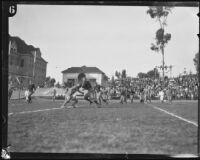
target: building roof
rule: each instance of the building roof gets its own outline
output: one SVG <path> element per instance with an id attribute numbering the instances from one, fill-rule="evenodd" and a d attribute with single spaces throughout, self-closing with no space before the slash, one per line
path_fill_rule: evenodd
<path id="1" fill-rule="evenodd" d="M 19 38 L 20 37 L 9 36 L 9 40 L 12 41 L 16 42 L 17 46 L 17 49 L 19 53 L 24 54 L 31 54 L 31 52 L 39 49 L 40 48 L 36 48 L 32 45 L 29 45 L 25 43 L 25 41 Z"/>
<path id="2" fill-rule="evenodd" d="M 46 63 L 49 63 L 45 60 L 44 59 L 44 58 L 40 57 L 40 59 Z"/>
<path id="3" fill-rule="evenodd" d="M 32 55 L 32 52 L 35 51 L 39 51 L 41 55 L 40 48 L 37 48 L 32 45 L 30 45 L 26 44 L 26 42 L 20 38 L 15 36 L 10 36 L 9 34 L 9 39 L 11 42 L 15 42 L 17 46 L 17 49 L 18 53 L 23 54 L 27 54 Z M 45 59 L 40 56 L 39 57 L 40 59 L 45 62 L 48 63 Z"/>
<path id="4" fill-rule="evenodd" d="M 72 67 L 67 69 L 61 72 L 64 73 L 100 73 L 104 74 L 104 72 L 103 72 L 99 69 L 96 67 L 89 67 L 84 66 L 80 67 Z"/>

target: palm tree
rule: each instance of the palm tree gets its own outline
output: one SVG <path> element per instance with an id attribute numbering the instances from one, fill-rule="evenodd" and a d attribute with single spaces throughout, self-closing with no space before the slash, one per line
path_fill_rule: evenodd
<path id="1" fill-rule="evenodd" d="M 161 51 L 162 57 L 162 75 L 164 79 L 164 69 L 165 65 L 164 56 L 164 49 L 166 45 L 171 38 L 171 34 L 167 33 L 165 35 L 165 28 L 167 25 L 167 19 L 168 15 L 171 11 L 172 7 L 165 6 L 157 6 L 155 7 L 149 7 L 148 11 L 147 9 L 147 14 L 149 14 L 151 18 L 155 19 L 159 22 L 160 26 L 160 28 L 156 31 L 156 35 L 155 40 L 156 38 L 156 43 L 154 44 L 153 42 L 151 45 L 151 50 L 158 52 Z"/>

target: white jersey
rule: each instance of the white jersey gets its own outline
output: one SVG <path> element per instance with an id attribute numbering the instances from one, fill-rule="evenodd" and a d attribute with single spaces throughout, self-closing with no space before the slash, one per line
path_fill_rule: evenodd
<path id="1" fill-rule="evenodd" d="M 29 92 L 27 89 L 25 92 L 25 96 L 26 100 L 28 100 Z"/>
<path id="2" fill-rule="evenodd" d="M 164 98 L 164 92 L 162 91 L 159 92 L 160 100 L 163 100 Z"/>

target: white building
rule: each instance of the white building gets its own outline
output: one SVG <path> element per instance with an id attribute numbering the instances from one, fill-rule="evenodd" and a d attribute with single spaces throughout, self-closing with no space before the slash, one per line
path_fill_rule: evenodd
<path id="1" fill-rule="evenodd" d="M 84 66 L 80 67 L 72 67 L 67 69 L 63 71 L 62 70 L 63 78 L 63 84 L 67 83 L 67 84 L 71 86 L 77 84 L 78 80 L 78 76 L 80 73 L 84 73 L 86 76 L 86 77 L 91 83 L 93 85 L 96 83 L 103 86 L 107 86 L 108 82 L 108 78 L 105 74 L 105 73 L 101 71 L 101 70 L 96 67 L 89 67 Z"/>

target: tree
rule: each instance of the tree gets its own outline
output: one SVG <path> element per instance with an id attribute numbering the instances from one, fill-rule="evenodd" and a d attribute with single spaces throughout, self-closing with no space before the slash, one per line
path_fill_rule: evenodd
<path id="1" fill-rule="evenodd" d="M 147 76 L 147 74 L 145 73 L 140 72 L 139 74 L 138 72 L 138 78 L 146 78 Z"/>
<path id="2" fill-rule="evenodd" d="M 103 77 L 104 81 L 108 81 L 109 79 L 109 77 L 107 75 L 103 74 L 104 76 Z"/>
<path id="3" fill-rule="evenodd" d="M 116 70 L 115 75 L 119 80 L 121 77 L 121 73 L 117 71 Z"/>
<path id="4" fill-rule="evenodd" d="M 147 72 L 147 76 L 150 78 L 159 78 L 159 73 L 157 69 L 155 67 L 154 69 Z"/>
<path id="5" fill-rule="evenodd" d="M 51 77 L 49 76 L 45 78 L 45 86 L 48 87 L 50 86 Z"/>
<path id="6" fill-rule="evenodd" d="M 124 79 L 127 77 L 125 68 L 124 70 L 122 70 L 121 78 Z"/>
<path id="7" fill-rule="evenodd" d="M 45 78 L 45 85 L 46 87 L 50 87 L 54 86 L 55 82 L 56 82 L 55 78 L 52 78 L 49 76 Z"/>
<path id="8" fill-rule="evenodd" d="M 49 76 L 45 78 L 45 82 L 46 82 L 50 81 L 51 77 Z"/>
<path id="9" fill-rule="evenodd" d="M 50 87 L 54 86 L 54 85 L 56 81 L 53 77 L 50 81 Z"/>
<path id="10" fill-rule="evenodd" d="M 57 82 L 55 86 L 58 88 L 62 87 L 61 86 L 59 82 Z"/>
<path id="11" fill-rule="evenodd" d="M 152 43 L 151 46 L 151 50 L 155 51 L 156 52 L 160 52 L 161 50 L 162 56 L 162 75 L 164 79 L 164 69 L 165 65 L 164 58 L 164 49 L 166 45 L 171 38 L 171 34 L 170 33 L 166 33 L 165 35 L 165 28 L 167 25 L 167 19 L 168 15 L 171 11 L 172 7 L 166 6 L 157 6 L 155 7 L 149 7 L 148 11 L 147 9 L 147 14 L 149 14 L 151 18 L 156 19 L 159 23 L 160 27 L 156 32 L 156 38 L 155 36 L 156 43 Z"/>
<path id="12" fill-rule="evenodd" d="M 111 81 L 111 86 L 115 87 L 116 85 L 115 81 L 114 76 L 112 76 Z"/>
<path id="13" fill-rule="evenodd" d="M 200 52 L 196 53 L 194 59 L 193 58 L 194 64 L 198 75 L 199 73 L 199 53 Z"/>

